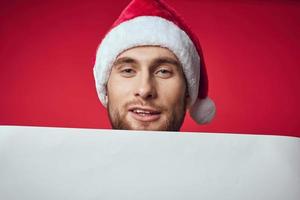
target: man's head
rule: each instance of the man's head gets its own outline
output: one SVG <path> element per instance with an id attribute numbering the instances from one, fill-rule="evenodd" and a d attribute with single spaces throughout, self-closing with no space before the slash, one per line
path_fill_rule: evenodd
<path id="1" fill-rule="evenodd" d="M 191 117 L 199 124 L 208 123 L 215 115 L 215 106 L 213 102 L 208 96 L 208 82 L 206 70 L 201 48 L 197 38 L 174 10 L 160 0 L 133 0 L 125 9 L 101 42 L 98 49 L 94 69 L 94 74 L 98 96 L 103 105 L 107 107 L 113 128 L 122 129 L 157 130 L 179 130 L 184 119 L 186 109 L 189 108 Z"/>
<path id="2" fill-rule="evenodd" d="M 118 56 L 113 65 L 107 85 L 107 97 L 109 117 L 113 128 L 120 129 L 151 130 L 164 130 L 175 131 L 179 130 L 183 122 L 186 110 L 186 106 L 189 98 L 186 85 L 185 77 L 180 63 L 174 54 L 166 48 L 154 46 L 143 46 L 133 48 L 125 51 Z"/>

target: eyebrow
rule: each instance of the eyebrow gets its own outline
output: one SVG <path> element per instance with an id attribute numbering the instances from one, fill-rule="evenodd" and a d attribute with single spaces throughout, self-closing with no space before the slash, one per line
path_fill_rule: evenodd
<path id="1" fill-rule="evenodd" d="M 181 64 L 176 60 L 172 58 L 166 57 L 159 57 L 155 59 L 154 58 L 154 62 L 153 60 L 150 65 L 156 67 L 162 64 L 170 64 L 176 66 L 178 68 L 182 67 L 181 66 Z M 124 63 L 131 64 L 138 64 L 138 63 L 135 59 L 128 57 L 123 57 L 116 60 L 113 65 L 114 67 Z"/>
<path id="2" fill-rule="evenodd" d="M 158 66 L 162 64 L 169 64 L 174 65 L 178 68 L 181 67 L 181 64 L 176 60 L 172 58 L 166 57 L 160 57 L 156 59 L 150 64 L 153 66 Z"/>
<path id="3" fill-rule="evenodd" d="M 127 63 L 128 64 L 137 64 L 137 61 L 135 59 L 128 57 L 124 57 L 117 59 L 113 64 L 113 66 L 117 66 L 121 64 Z"/>

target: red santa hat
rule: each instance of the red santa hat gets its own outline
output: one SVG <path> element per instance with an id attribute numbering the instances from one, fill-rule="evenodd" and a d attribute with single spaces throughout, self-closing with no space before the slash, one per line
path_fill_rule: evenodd
<path id="1" fill-rule="evenodd" d="M 123 11 L 101 42 L 98 48 L 94 68 L 94 74 L 98 96 L 103 105 L 106 107 L 106 85 L 114 62 L 118 55 L 128 49 L 139 46 L 151 45 L 152 46 L 159 46 L 167 48 L 175 54 L 183 67 L 183 71 L 187 80 L 188 90 L 191 99 L 189 111 L 191 116 L 197 123 L 202 124 L 210 122 L 213 118 L 215 114 L 215 104 L 208 96 L 208 79 L 204 59 L 199 41 L 196 36 L 177 13 L 165 3 L 159 0 L 133 0 Z"/>

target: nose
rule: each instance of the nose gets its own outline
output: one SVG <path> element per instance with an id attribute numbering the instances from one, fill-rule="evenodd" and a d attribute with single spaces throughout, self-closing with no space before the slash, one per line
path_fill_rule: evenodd
<path id="1" fill-rule="evenodd" d="M 143 74 L 145 75 L 141 75 L 138 82 L 135 84 L 137 84 L 137 88 L 135 94 L 136 97 L 139 97 L 145 100 L 148 100 L 156 98 L 157 94 L 155 83 L 151 76 L 148 74 Z"/>

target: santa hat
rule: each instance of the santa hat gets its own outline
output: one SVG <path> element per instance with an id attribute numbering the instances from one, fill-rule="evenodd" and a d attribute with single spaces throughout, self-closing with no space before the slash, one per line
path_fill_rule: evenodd
<path id="1" fill-rule="evenodd" d="M 182 66 L 187 82 L 188 90 L 190 97 L 190 115 L 197 123 L 202 124 L 210 122 L 213 118 L 215 114 L 215 104 L 208 96 L 208 78 L 200 44 L 197 38 L 176 12 L 166 4 L 159 0 L 133 0 L 124 10 L 103 39 L 98 48 L 94 68 L 94 74 L 98 96 L 103 105 L 106 107 L 106 85 L 114 62 L 118 55 L 128 49 L 139 46 L 151 45 L 152 46 L 159 46 L 167 48 L 175 54 Z"/>

